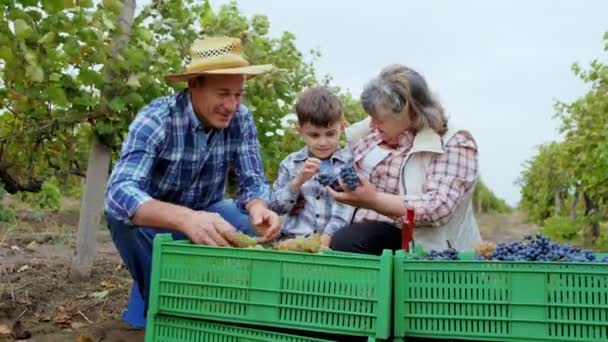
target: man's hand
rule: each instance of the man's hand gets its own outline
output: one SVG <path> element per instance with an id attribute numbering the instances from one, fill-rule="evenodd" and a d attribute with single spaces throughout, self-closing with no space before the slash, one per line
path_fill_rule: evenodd
<path id="1" fill-rule="evenodd" d="M 321 242 L 320 248 L 321 250 L 325 250 L 330 249 L 330 246 L 332 238 L 330 235 L 326 234 L 322 234 L 320 238 Z"/>
<path id="2" fill-rule="evenodd" d="M 264 243 L 272 241 L 278 238 L 280 234 L 280 223 L 279 216 L 273 211 L 269 209 L 266 202 L 260 199 L 255 199 L 246 204 L 252 224 L 255 226 L 257 232 L 263 236 L 257 240 L 260 243 Z"/>
<path id="3" fill-rule="evenodd" d="M 181 230 L 183 232 L 190 238 L 193 243 L 217 246 L 235 246 L 238 242 L 234 235 L 236 229 L 222 218 L 220 214 L 202 211 L 195 211 L 193 210 L 187 214 L 182 225 Z"/>
<path id="4" fill-rule="evenodd" d="M 256 228 L 256 231 L 262 235 L 258 240 L 259 243 L 265 243 L 276 240 L 280 234 L 280 221 L 278 215 L 273 211 L 267 208 L 262 208 L 250 212 L 252 222 Z"/>
<path id="5" fill-rule="evenodd" d="M 300 172 L 293 180 L 291 184 L 292 189 L 294 192 L 298 192 L 303 184 L 309 180 L 317 174 L 320 170 L 320 165 L 321 161 L 316 158 L 308 158 L 305 162 Z"/>

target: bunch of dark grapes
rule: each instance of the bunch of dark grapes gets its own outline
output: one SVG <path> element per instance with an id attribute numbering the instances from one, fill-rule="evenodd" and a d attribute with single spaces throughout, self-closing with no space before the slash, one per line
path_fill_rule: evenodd
<path id="1" fill-rule="evenodd" d="M 431 250 L 427 255 L 427 259 L 430 260 L 459 260 L 459 256 L 457 251 L 453 248 L 449 248 L 442 251 Z"/>
<path id="2" fill-rule="evenodd" d="M 329 186 L 333 189 L 337 191 L 343 191 L 340 185 L 339 179 L 347 186 L 350 191 L 354 191 L 358 187 L 359 183 L 359 178 L 354 167 L 351 165 L 343 167 L 340 171 L 339 177 L 329 173 L 320 173 L 317 177 L 317 179 L 322 186 Z"/>
<path id="3" fill-rule="evenodd" d="M 355 169 L 351 164 L 350 166 L 346 166 L 341 169 L 340 172 L 340 178 L 342 182 L 343 182 L 350 191 L 354 191 L 357 188 L 359 184 L 359 178 Z"/>
<path id="4" fill-rule="evenodd" d="M 568 244 L 559 244 L 552 241 L 547 237 L 538 233 L 534 238 L 530 234 L 522 241 L 497 244 L 490 256 L 490 260 L 513 261 L 555 261 L 578 262 L 588 262 L 599 261 L 591 250 L 585 249 L 580 249 Z"/>
<path id="5" fill-rule="evenodd" d="M 338 178 L 334 175 L 327 173 L 322 173 L 317 176 L 317 178 L 319 182 L 322 186 L 329 186 L 333 189 L 337 191 L 341 191 L 341 190 Z"/>

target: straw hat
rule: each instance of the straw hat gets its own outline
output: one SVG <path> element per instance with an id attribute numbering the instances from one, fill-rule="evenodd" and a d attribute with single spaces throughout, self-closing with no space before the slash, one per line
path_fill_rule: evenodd
<path id="1" fill-rule="evenodd" d="M 164 80 L 175 82 L 182 81 L 186 81 L 191 78 L 206 74 L 225 74 L 256 75 L 272 70 L 272 65 L 268 64 L 264 65 L 250 65 L 243 55 L 241 49 L 241 42 L 238 38 L 222 37 L 209 37 L 203 39 L 194 41 L 190 49 L 190 55 L 186 57 L 186 65 L 185 69 L 182 73 L 166 75 Z"/>

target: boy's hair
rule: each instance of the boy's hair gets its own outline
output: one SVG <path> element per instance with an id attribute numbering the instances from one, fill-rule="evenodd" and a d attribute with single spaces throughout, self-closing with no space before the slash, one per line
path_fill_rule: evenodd
<path id="1" fill-rule="evenodd" d="M 308 123 L 314 126 L 323 127 L 328 127 L 342 119 L 342 105 L 340 99 L 327 88 L 320 86 L 314 86 L 306 89 L 299 95 L 295 105 L 295 109 L 298 119 L 298 123 L 301 125 Z"/>

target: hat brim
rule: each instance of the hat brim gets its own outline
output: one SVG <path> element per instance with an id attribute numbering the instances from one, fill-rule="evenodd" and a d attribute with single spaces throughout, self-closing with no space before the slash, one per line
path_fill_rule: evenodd
<path id="1" fill-rule="evenodd" d="M 237 75 L 242 75 L 253 76 L 268 72 L 273 69 L 273 65 L 269 64 L 264 65 L 254 65 L 242 67 L 210 70 L 200 71 L 188 73 L 170 74 L 165 76 L 165 80 L 171 82 L 175 82 L 186 81 L 192 78 L 207 74 L 214 74 Z"/>

